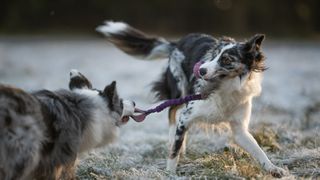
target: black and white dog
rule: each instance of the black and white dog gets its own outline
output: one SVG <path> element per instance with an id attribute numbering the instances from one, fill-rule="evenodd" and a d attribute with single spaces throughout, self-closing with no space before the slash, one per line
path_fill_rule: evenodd
<path id="1" fill-rule="evenodd" d="M 113 82 L 102 91 L 92 89 L 92 85 L 88 79 L 76 70 L 70 71 L 70 81 L 69 86 L 71 90 L 60 90 L 54 91 L 42 90 L 32 93 L 28 93 L 20 89 L 3 85 L 0 85 L 0 180 L 28 179 L 75 179 L 74 172 L 75 162 L 78 154 L 86 152 L 94 148 L 100 147 L 109 144 L 115 139 L 119 126 L 128 122 L 129 116 L 133 114 L 135 107 L 134 102 L 120 99 L 118 96 L 115 82 Z"/>
<path id="2" fill-rule="evenodd" d="M 170 138 L 170 151 L 167 163 L 167 170 L 175 172 L 179 156 L 179 152 L 184 150 L 184 146 L 186 132 L 192 124 L 199 121 L 209 123 L 229 122 L 234 136 L 235 142 L 252 155 L 261 165 L 265 170 L 278 177 L 283 176 L 286 172 L 285 170 L 276 166 L 271 162 L 250 133 L 248 129 L 251 114 L 252 98 L 259 95 L 261 91 L 261 87 L 262 73 L 265 69 L 264 62 L 264 56 L 260 49 L 265 36 L 258 33 L 249 40 L 244 42 L 236 42 L 234 39 L 226 37 L 218 39 L 206 34 L 190 34 L 175 42 L 170 42 L 162 38 L 157 38 L 151 37 L 140 31 L 122 22 L 113 22 L 109 21 L 97 28 L 97 30 L 105 35 L 109 41 L 128 54 L 146 59 L 169 58 L 168 66 L 160 80 L 154 83 L 153 90 L 160 100 L 183 97 L 189 94 L 200 93 L 206 98 L 203 100 L 191 102 L 182 107 L 178 122 L 175 119 L 176 111 L 181 107 L 173 107 L 169 110 Z"/>

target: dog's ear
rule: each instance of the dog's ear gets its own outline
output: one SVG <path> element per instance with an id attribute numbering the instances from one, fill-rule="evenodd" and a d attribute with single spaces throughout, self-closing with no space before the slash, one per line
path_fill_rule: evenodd
<path id="1" fill-rule="evenodd" d="M 111 106 L 111 108 L 114 103 L 118 103 L 116 102 L 120 99 L 119 98 L 116 87 L 116 81 L 113 81 L 110 85 L 106 86 L 103 92 L 103 93 L 107 98 L 109 102 L 109 106 Z"/>
<path id="2" fill-rule="evenodd" d="M 255 35 L 248 40 L 245 44 L 245 50 L 248 51 L 259 51 L 262 43 L 265 38 L 265 35 L 263 34 L 257 34 Z"/>
<path id="3" fill-rule="evenodd" d="M 267 69 L 264 64 L 264 56 L 260 49 L 265 36 L 264 34 L 255 34 L 251 39 L 246 42 L 245 41 L 244 49 L 246 56 L 245 54 L 244 62 L 249 66 L 249 70 L 252 70 L 256 72 L 261 72 Z"/>

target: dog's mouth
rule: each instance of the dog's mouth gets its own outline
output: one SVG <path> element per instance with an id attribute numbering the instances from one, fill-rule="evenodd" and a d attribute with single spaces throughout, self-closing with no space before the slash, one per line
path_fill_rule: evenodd
<path id="1" fill-rule="evenodd" d="M 138 108 L 135 108 L 134 111 L 134 113 L 130 115 L 126 115 L 122 116 L 121 120 L 122 124 L 124 124 L 128 123 L 128 122 L 130 119 L 131 117 L 134 121 L 139 122 L 141 122 L 145 119 L 146 115 L 144 113 L 146 112 Z"/>
<path id="2" fill-rule="evenodd" d="M 224 79 L 229 75 L 222 73 L 216 73 L 216 74 L 209 78 L 207 78 L 203 77 L 202 79 L 209 82 L 214 83 L 216 83 L 222 80 L 223 79 Z"/>
<path id="3" fill-rule="evenodd" d="M 193 68 L 193 72 L 196 78 L 201 78 L 200 71 L 200 66 L 205 62 L 200 61 L 196 63 Z"/>
<path id="4" fill-rule="evenodd" d="M 206 81 L 213 81 L 218 78 L 222 78 L 226 77 L 226 74 L 220 72 L 216 72 L 215 75 L 211 76 L 212 77 L 201 76 L 200 72 L 200 68 L 203 63 L 205 62 L 202 61 L 200 61 L 196 63 L 193 68 L 193 72 L 196 78 L 200 79 L 200 78 Z"/>
<path id="5" fill-rule="evenodd" d="M 124 116 L 121 118 L 121 122 L 124 124 L 125 124 L 129 121 L 130 117 L 131 116 Z"/>
<path id="6" fill-rule="evenodd" d="M 134 113 L 138 113 L 139 114 L 134 114 L 130 116 L 131 118 L 137 122 L 142 122 L 145 118 L 146 116 L 145 111 L 142 110 L 138 108 L 135 108 Z"/>

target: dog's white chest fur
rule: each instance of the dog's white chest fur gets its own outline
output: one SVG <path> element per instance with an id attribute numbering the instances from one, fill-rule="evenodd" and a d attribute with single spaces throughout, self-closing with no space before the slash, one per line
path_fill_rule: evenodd
<path id="1" fill-rule="evenodd" d="M 260 74 L 253 73 L 250 78 L 245 82 L 240 82 L 240 79 L 237 77 L 233 79 L 227 81 L 222 84 L 219 90 L 211 95 L 205 100 L 197 101 L 193 102 L 190 106 L 192 113 L 199 121 L 203 121 L 209 123 L 217 123 L 223 121 L 230 121 L 230 116 L 243 107 L 241 105 L 251 101 L 252 97 L 259 95 L 261 91 L 261 79 Z"/>
<path id="2" fill-rule="evenodd" d="M 107 117 L 109 116 L 106 112 L 102 111 L 101 111 L 98 106 L 93 115 L 93 121 L 85 132 L 80 149 L 80 152 L 86 152 L 94 148 L 101 147 L 114 141 L 116 138 L 118 134 L 119 129 L 116 125 L 115 127 L 115 122 L 111 122 L 111 117 Z"/>
<path id="3" fill-rule="evenodd" d="M 102 98 L 98 96 L 98 92 L 88 90 L 84 89 L 79 89 L 81 90 L 75 90 L 77 93 L 88 96 L 90 98 L 94 101 L 95 106 L 94 111 L 92 114 L 92 121 L 88 126 L 84 133 L 82 141 L 79 152 L 82 153 L 86 152 L 94 148 L 100 147 L 110 143 L 114 141 L 116 138 L 118 134 L 118 128 L 113 120 L 111 113 L 106 107 L 105 103 Z"/>

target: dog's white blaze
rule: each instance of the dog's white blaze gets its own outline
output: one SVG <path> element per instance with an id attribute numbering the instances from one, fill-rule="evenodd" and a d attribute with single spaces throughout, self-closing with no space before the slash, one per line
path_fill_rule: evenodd
<path id="1" fill-rule="evenodd" d="M 109 36 L 111 32 L 112 33 L 115 34 L 125 30 L 126 28 L 127 30 L 128 25 L 126 23 L 120 22 L 107 21 L 106 20 L 105 25 L 98 26 L 96 29 L 96 31 L 100 32 L 106 35 L 107 36 Z"/>
<path id="2" fill-rule="evenodd" d="M 206 79 L 210 79 L 215 73 L 218 62 L 218 61 L 223 53 L 227 50 L 232 48 L 236 45 L 234 44 L 229 44 L 225 46 L 221 49 L 220 53 L 211 61 L 207 62 L 206 62 L 199 67 L 202 68 L 206 68 L 207 70 L 207 72 L 206 75 L 202 78 Z"/>

